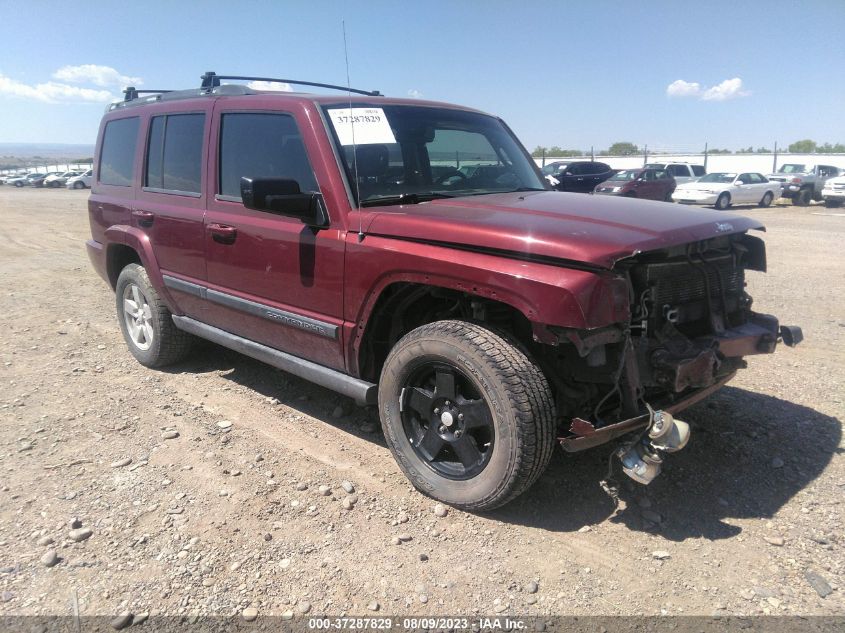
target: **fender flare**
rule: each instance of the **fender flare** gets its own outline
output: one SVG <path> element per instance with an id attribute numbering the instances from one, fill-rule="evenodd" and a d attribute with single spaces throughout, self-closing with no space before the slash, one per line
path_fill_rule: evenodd
<path id="1" fill-rule="evenodd" d="M 177 315 L 181 314 L 176 304 L 164 283 L 161 271 L 154 253 L 153 247 L 147 234 L 139 229 L 128 225 L 115 225 L 108 228 L 104 233 L 107 240 L 106 252 L 107 262 L 109 255 L 108 251 L 111 245 L 118 244 L 130 247 L 137 253 L 152 285 L 158 294 L 162 297 L 171 313 Z"/>

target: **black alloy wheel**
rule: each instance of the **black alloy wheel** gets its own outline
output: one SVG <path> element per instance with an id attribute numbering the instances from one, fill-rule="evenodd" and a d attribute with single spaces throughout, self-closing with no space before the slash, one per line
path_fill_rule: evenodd
<path id="1" fill-rule="evenodd" d="M 495 429 L 489 406 L 468 377 L 456 368 L 440 362 L 430 362 L 417 367 L 409 376 L 403 388 L 401 416 L 403 427 L 415 453 L 436 473 L 448 479 L 464 480 L 474 478 L 486 467 L 493 452 Z"/>

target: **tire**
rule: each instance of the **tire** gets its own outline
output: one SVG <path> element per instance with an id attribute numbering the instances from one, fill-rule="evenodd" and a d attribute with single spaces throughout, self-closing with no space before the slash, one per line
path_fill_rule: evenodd
<path id="1" fill-rule="evenodd" d="M 758 205 L 763 208 L 768 208 L 772 204 L 774 197 L 772 192 L 766 192 Z"/>
<path id="2" fill-rule="evenodd" d="M 23 183 L 19 181 L 17 181 L 16 183 L 15 181 L 15 186 L 18 187 L 23 187 Z"/>
<path id="3" fill-rule="evenodd" d="M 123 336 L 131 353 L 142 365 L 149 367 L 163 367 L 177 362 L 186 357 L 190 350 L 193 340 L 192 336 L 178 329 L 172 321 L 172 315 L 152 285 L 144 268 L 137 264 L 129 264 L 120 273 L 116 286 L 116 307 L 118 319 Z M 127 312 L 134 305 L 137 310 L 134 318 Z"/>
<path id="4" fill-rule="evenodd" d="M 796 195 L 794 199 L 794 203 L 796 206 L 800 206 L 804 207 L 810 205 L 811 195 L 811 191 L 808 189 L 801 189 Z"/>
<path id="5" fill-rule="evenodd" d="M 663 200 L 665 202 L 673 203 L 673 201 L 672 192 L 667 192 L 664 197 Z"/>
<path id="6" fill-rule="evenodd" d="M 831 199 L 825 199 L 825 207 L 828 208 L 837 208 L 841 205 L 840 201 Z"/>
<path id="7" fill-rule="evenodd" d="M 84 183 L 80 181 L 78 181 L 73 184 L 73 188 L 76 189 L 84 189 L 85 187 Z"/>
<path id="8" fill-rule="evenodd" d="M 555 412 L 551 390 L 545 377 L 537 366 L 517 344 L 500 334 L 474 323 L 446 319 L 422 326 L 405 335 L 390 352 L 382 370 L 379 389 L 379 406 L 385 439 L 399 466 L 417 489 L 438 500 L 464 510 L 487 511 L 500 507 L 528 489 L 547 468 L 555 443 Z"/>
<path id="9" fill-rule="evenodd" d="M 725 210 L 730 206 L 731 202 L 731 196 L 726 192 L 722 192 L 719 196 L 714 206 L 718 210 Z"/>

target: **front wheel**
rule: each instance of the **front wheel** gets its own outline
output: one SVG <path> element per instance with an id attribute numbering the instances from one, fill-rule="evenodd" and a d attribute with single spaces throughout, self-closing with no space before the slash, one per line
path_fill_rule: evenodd
<path id="1" fill-rule="evenodd" d="M 537 366 L 516 343 L 480 325 L 461 321 L 447 320 L 424 325 L 408 333 L 392 348 L 382 371 L 379 389 L 379 405 L 386 441 L 403 472 L 420 491 L 436 499 L 465 510 L 488 511 L 505 504 L 529 488 L 548 466 L 555 440 L 555 413 L 551 390 L 545 377 Z"/>
<path id="2" fill-rule="evenodd" d="M 773 194 L 770 192 L 766 192 L 763 197 L 758 206 L 765 208 L 769 207 L 772 203 L 773 199 Z"/>
<path id="3" fill-rule="evenodd" d="M 720 194 L 714 206 L 718 210 L 723 210 L 727 209 L 730 204 L 731 199 L 730 194 L 725 192 Z"/>
<path id="4" fill-rule="evenodd" d="M 76 189 L 84 189 L 85 187 L 84 183 L 80 181 L 78 181 L 73 184 L 73 188 Z"/>
<path id="5" fill-rule="evenodd" d="M 825 199 L 825 207 L 828 208 L 836 208 L 840 206 L 840 201 L 831 199 Z"/>
<path id="6" fill-rule="evenodd" d="M 193 337 L 177 328 L 173 322 L 171 313 L 152 285 L 144 268 L 137 264 L 129 264 L 120 273 L 116 286 L 116 308 L 121 330 L 130 352 L 143 365 L 150 367 L 159 367 L 177 363 L 189 353 Z"/>

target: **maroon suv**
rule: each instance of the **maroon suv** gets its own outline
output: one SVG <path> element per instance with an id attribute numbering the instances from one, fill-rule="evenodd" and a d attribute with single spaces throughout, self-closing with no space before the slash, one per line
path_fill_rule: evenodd
<path id="1" fill-rule="evenodd" d="M 664 169 L 643 168 L 621 170 L 602 183 L 596 186 L 594 190 L 595 194 L 624 196 L 645 199 L 672 202 L 672 195 L 676 187 L 676 180 Z"/>
<path id="2" fill-rule="evenodd" d="M 141 96 L 132 90 L 104 116 L 97 141 L 95 175 L 89 203 L 92 237 L 86 245 L 95 268 L 116 292 L 117 318 L 130 351 L 145 366 L 158 367 L 182 360 L 195 337 L 205 338 L 379 408 L 386 441 L 404 472 L 421 491 L 457 507 L 480 510 L 498 507 L 526 490 L 542 473 L 557 442 L 573 452 L 625 436 L 618 453 L 626 473 L 646 484 L 657 474 L 664 455 L 685 445 L 689 428 L 672 415 L 724 385 L 744 365 L 743 356 L 773 352 L 780 339 L 790 345 L 800 341 L 800 329 L 779 326 L 776 317 L 753 312 L 745 287 L 746 272 L 766 270 L 765 244 L 748 231 L 763 229 L 757 221 L 703 209 L 679 214 L 662 203 L 551 192 L 528 154 L 501 119 L 467 108 L 356 91 L 336 96 L 259 92 L 208 73 L 198 89 Z"/>

